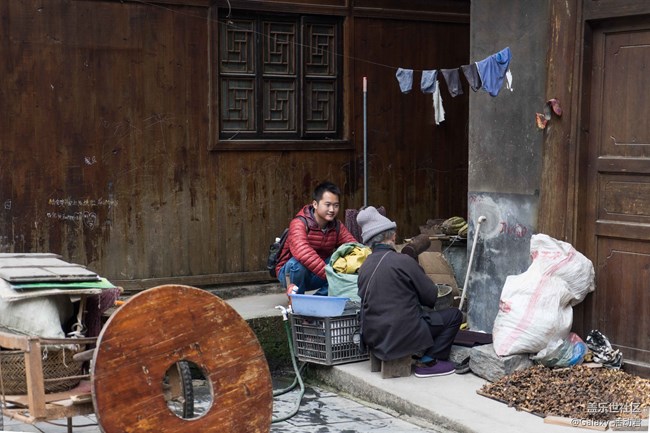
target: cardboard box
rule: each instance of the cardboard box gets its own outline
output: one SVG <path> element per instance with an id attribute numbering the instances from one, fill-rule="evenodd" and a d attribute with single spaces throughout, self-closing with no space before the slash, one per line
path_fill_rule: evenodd
<path id="1" fill-rule="evenodd" d="M 455 297 L 459 295 L 459 289 L 453 270 L 441 252 L 425 251 L 419 255 L 418 259 L 425 272 L 434 283 L 439 284 L 445 284 L 451 286 Z"/>

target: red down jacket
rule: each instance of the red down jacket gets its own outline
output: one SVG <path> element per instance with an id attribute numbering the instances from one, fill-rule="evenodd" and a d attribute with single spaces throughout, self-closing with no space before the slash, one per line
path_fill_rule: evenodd
<path id="1" fill-rule="evenodd" d="M 315 219 L 312 205 L 305 205 L 290 222 L 289 233 L 279 259 L 276 269 L 276 275 L 279 271 L 290 258 L 294 257 L 313 273 L 326 281 L 325 264 L 324 259 L 328 258 L 341 244 L 357 241 L 354 237 L 340 221 L 328 223 L 325 228 L 321 230 Z M 305 220 L 310 229 L 306 230 Z M 337 234 L 336 224 L 340 226 Z M 303 221 L 299 216 L 304 217 Z"/>

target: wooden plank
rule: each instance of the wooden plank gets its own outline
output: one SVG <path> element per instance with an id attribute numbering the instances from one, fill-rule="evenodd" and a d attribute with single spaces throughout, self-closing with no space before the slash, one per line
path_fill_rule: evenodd
<path id="1" fill-rule="evenodd" d="M 92 394 L 90 393 L 86 393 L 88 394 L 72 395 L 70 398 L 73 404 L 91 403 L 92 405 Z"/>
<path id="2" fill-rule="evenodd" d="M 578 0 L 551 0 L 550 5 L 550 30 L 546 82 L 546 99 L 557 98 L 564 106 L 562 117 L 553 120 L 552 128 L 547 128 L 544 133 L 544 149 L 540 184 L 551 186 L 540 190 L 540 202 L 538 214 L 538 228 L 540 233 L 546 233 L 559 239 L 563 239 L 572 233 L 571 224 L 574 218 L 571 200 L 574 193 L 577 171 L 574 165 L 575 158 L 566 157 L 577 151 L 573 143 L 578 132 L 575 126 L 578 113 L 577 109 L 580 92 L 576 92 L 578 75 L 574 71 L 577 66 L 578 53 L 576 45 L 580 45 L 581 41 L 576 42 L 577 36 L 580 32 Z"/>
<path id="3" fill-rule="evenodd" d="M 44 378 L 42 366 L 42 355 L 40 342 L 36 340 L 32 340 L 29 348 L 25 355 L 26 381 L 28 393 L 29 408 L 31 416 L 37 419 L 45 418 L 46 415 L 45 410 L 46 403 L 45 398 Z"/>
<path id="4" fill-rule="evenodd" d="M 237 0 L 237 9 L 246 10 L 294 13 L 332 15 L 345 15 L 348 9 L 347 0 L 295 0 L 291 1 L 281 0 Z M 229 4 L 227 0 L 219 0 L 215 3 L 222 8 L 229 9 Z"/>
<path id="5" fill-rule="evenodd" d="M 381 366 L 381 373 L 382 379 L 386 379 L 402 377 L 407 377 L 411 375 L 412 369 L 412 360 L 411 356 L 407 356 L 399 359 L 388 361 L 382 361 Z"/>
<path id="6" fill-rule="evenodd" d="M 28 408 L 4 408 L 2 411 L 6 416 L 28 424 L 32 424 L 36 422 L 48 420 L 53 420 L 72 417 L 80 415 L 88 415 L 94 413 L 94 409 L 92 403 L 85 402 L 78 404 L 73 403 L 69 399 L 67 403 L 60 405 L 47 405 L 46 410 L 46 416 L 38 418 L 32 415 Z"/>
<path id="7" fill-rule="evenodd" d="M 7 349 L 14 349 L 22 351 L 26 351 L 29 349 L 30 345 L 29 337 L 5 331 L 6 328 L 0 328 L 0 347 Z M 36 339 L 36 337 L 31 337 L 32 339 Z"/>
<path id="8" fill-rule="evenodd" d="M 31 257 L 50 258 L 62 258 L 62 256 L 58 254 L 50 253 L 0 253 L 0 259 L 23 258 Z"/>
<path id="9" fill-rule="evenodd" d="M 616 0 L 601 0 L 597 1 L 590 1 L 584 2 L 584 11 L 585 19 L 589 20 L 638 15 L 642 15 L 650 13 L 650 5 L 647 0 L 628 0 L 624 1 Z"/>
<path id="10" fill-rule="evenodd" d="M 97 337 L 82 337 L 78 338 L 40 338 L 41 345 L 54 344 L 65 344 L 74 345 L 78 344 L 82 345 L 95 343 L 97 341 Z"/>
<path id="11" fill-rule="evenodd" d="M 66 262 L 58 257 L 47 254 L 37 254 L 5 255 L 0 257 L 0 277 L 7 281 L 16 282 L 59 281 L 75 281 L 96 280 L 100 278 L 96 273 L 89 270 L 84 266 L 78 264 Z"/>
<path id="12" fill-rule="evenodd" d="M 608 428 L 608 421 L 604 420 L 596 420 L 582 419 L 554 416 L 548 416 L 544 417 L 544 423 L 549 424 L 565 426 L 574 427 L 591 430 L 602 431 L 606 431 Z"/>
<path id="13" fill-rule="evenodd" d="M 77 386 L 71 390 L 45 394 L 44 399 L 47 404 L 52 403 L 69 400 L 75 395 L 84 395 L 90 392 L 91 386 L 89 381 L 83 381 Z M 29 400 L 27 395 L 6 395 L 4 397 L 7 402 L 26 407 L 29 405 Z"/>
<path id="14" fill-rule="evenodd" d="M 172 284 L 180 284 L 194 286 L 204 286 L 226 284 L 254 283 L 261 282 L 267 283 L 276 280 L 270 277 L 268 271 L 258 271 L 256 272 L 199 275 L 172 277 L 151 278 L 127 280 L 111 280 L 115 285 L 123 287 L 125 291 L 129 292 L 143 290 L 161 285 Z"/>

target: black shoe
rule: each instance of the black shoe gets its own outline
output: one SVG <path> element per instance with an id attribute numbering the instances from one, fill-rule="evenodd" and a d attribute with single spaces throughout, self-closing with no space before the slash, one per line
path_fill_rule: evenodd
<path id="1" fill-rule="evenodd" d="M 466 357 L 464 360 L 459 363 L 455 365 L 455 373 L 458 374 L 465 374 L 471 371 L 469 363 L 470 359 L 470 357 Z"/>

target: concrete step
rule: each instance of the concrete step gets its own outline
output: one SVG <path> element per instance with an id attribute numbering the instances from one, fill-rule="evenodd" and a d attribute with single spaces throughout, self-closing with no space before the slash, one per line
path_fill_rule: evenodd
<path id="1" fill-rule="evenodd" d="M 385 408 L 407 417 L 417 418 L 436 426 L 436 430 L 452 432 L 485 432 L 518 433 L 524 431 L 530 433 L 567 433 L 567 428 L 563 426 L 545 424 L 541 417 L 509 407 L 505 404 L 476 393 L 487 381 L 471 373 L 460 375 L 454 374 L 446 376 L 429 378 L 418 378 L 414 376 L 386 379 L 382 379 L 380 373 L 370 372 L 370 361 L 363 361 L 333 366 L 324 366 L 310 364 L 318 381 L 345 396 Z M 231 299 L 227 301 L 241 316 L 252 323 L 258 319 L 267 318 L 277 323 L 281 322 L 281 312 L 275 308 L 278 304 L 287 307 L 287 296 L 283 293 L 273 293 Z M 585 433 L 594 430 L 583 428 L 571 428 L 572 433 Z M 273 333 L 278 337 L 277 344 L 281 345 L 286 338 L 283 333 Z"/>
<path id="2" fill-rule="evenodd" d="M 226 302 L 246 320 L 268 317 L 282 317 L 282 312 L 275 306 L 281 306 L 286 308 L 288 304 L 288 300 L 285 293 L 268 293 L 270 294 L 255 295 L 226 299 Z"/>

